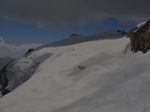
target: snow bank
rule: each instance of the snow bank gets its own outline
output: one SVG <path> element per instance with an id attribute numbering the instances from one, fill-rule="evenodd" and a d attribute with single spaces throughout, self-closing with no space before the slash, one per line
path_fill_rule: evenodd
<path id="1" fill-rule="evenodd" d="M 129 52 L 125 54 L 124 52 L 125 48 L 129 42 L 129 39 L 125 38 L 120 39 L 112 40 L 107 40 L 91 42 L 83 43 L 75 45 L 53 48 L 45 48 L 35 52 L 30 55 L 35 56 L 43 55 L 48 53 L 53 54 L 42 63 L 38 68 L 31 79 L 11 93 L 7 95 L 0 100 L 0 112 L 149 112 L 150 110 L 150 70 L 150 53 L 145 54 L 145 55 L 139 52 L 137 54 L 133 54 Z M 23 65 L 18 63 L 20 67 Z"/>

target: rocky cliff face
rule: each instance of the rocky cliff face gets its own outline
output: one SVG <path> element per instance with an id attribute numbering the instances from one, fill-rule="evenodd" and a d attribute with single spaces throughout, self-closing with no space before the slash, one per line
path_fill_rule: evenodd
<path id="1" fill-rule="evenodd" d="M 131 50 L 134 52 L 143 51 L 141 52 L 146 53 L 150 48 L 150 20 L 147 21 L 142 23 L 138 25 L 134 28 L 129 31 L 128 36 L 130 37 L 131 43 Z"/>

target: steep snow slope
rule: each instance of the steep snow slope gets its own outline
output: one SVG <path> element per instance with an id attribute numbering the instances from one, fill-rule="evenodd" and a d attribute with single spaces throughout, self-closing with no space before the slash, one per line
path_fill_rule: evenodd
<path id="1" fill-rule="evenodd" d="M 4 97 L 0 100 L 0 112 L 150 112 L 150 70 L 150 53 L 145 54 L 145 55 L 139 52 L 135 54 L 128 52 L 124 53 L 130 39 L 124 38 L 119 39 L 95 41 L 83 43 L 78 44 L 69 46 L 49 48 L 44 48 L 37 51 L 33 53 L 28 57 L 20 60 L 26 59 L 30 57 L 35 57 L 47 54 L 51 54 L 38 68 L 34 73 L 32 78 L 9 94 Z M 20 72 L 20 75 L 24 69 L 24 64 L 19 60 L 18 66 L 23 68 Z M 25 68 L 29 66 L 31 64 L 27 64 Z"/>

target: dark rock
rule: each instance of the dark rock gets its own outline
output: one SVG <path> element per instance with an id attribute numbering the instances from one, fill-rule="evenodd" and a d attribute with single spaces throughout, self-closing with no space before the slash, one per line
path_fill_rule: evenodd
<path id="1" fill-rule="evenodd" d="M 86 69 L 86 66 L 79 65 L 76 67 L 80 70 L 82 70 Z"/>
<path id="2" fill-rule="evenodd" d="M 25 57 L 26 56 L 31 53 L 31 52 L 35 50 L 36 49 L 27 49 L 29 50 L 25 53 Z"/>
<path id="3" fill-rule="evenodd" d="M 4 96 L 10 92 L 10 91 L 6 89 L 1 92 L 2 96 Z"/>
<path id="4" fill-rule="evenodd" d="M 6 74 L 7 70 L 7 68 L 9 64 L 4 67 L 3 68 L 0 72 L 0 80 L 1 90 L 0 88 L 1 93 L 3 96 L 7 93 L 9 92 L 7 92 L 8 90 L 6 92 L 6 88 L 8 84 L 8 78 Z"/>
<path id="5" fill-rule="evenodd" d="M 150 48 L 150 20 L 148 21 L 144 24 L 140 26 L 137 26 L 129 31 L 128 36 L 129 38 L 130 36 L 131 50 L 131 51 L 135 52 L 142 51 L 144 53 L 146 53 Z"/>
<path id="6" fill-rule="evenodd" d="M 123 31 L 120 33 L 123 35 L 127 34 L 127 32 Z"/>
<path id="7" fill-rule="evenodd" d="M 127 32 L 122 30 L 119 30 L 118 28 L 117 32 L 122 34 L 123 35 L 127 34 Z"/>
<path id="8" fill-rule="evenodd" d="M 121 33 L 120 32 L 122 31 L 118 29 L 117 32 Z"/>
<path id="9" fill-rule="evenodd" d="M 71 34 L 68 38 L 72 39 L 81 38 L 84 36 L 77 34 Z"/>

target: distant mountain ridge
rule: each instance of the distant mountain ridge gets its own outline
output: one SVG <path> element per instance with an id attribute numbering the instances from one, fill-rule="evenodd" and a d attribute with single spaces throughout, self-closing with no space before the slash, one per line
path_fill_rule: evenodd
<path id="1" fill-rule="evenodd" d="M 127 35 L 125 33 L 123 34 L 122 32 L 118 32 L 118 30 L 111 30 L 113 31 L 108 31 L 104 32 L 89 36 L 83 36 L 79 34 L 71 34 L 68 38 L 58 41 L 44 45 L 38 48 L 39 49 L 46 47 L 58 47 L 63 46 L 72 45 L 85 42 L 92 41 L 100 40 L 111 39 L 118 39 L 123 37 Z"/>

